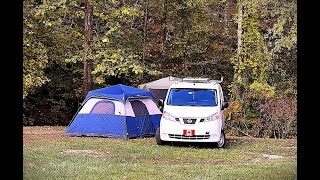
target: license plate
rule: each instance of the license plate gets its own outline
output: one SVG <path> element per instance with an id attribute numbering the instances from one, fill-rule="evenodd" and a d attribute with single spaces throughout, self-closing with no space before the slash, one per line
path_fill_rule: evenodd
<path id="1" fill-rule="evenodd" d="M 195 135 L 195 130 L 183 130 L 183 135 L 187 136 L 191 136 Z"/>

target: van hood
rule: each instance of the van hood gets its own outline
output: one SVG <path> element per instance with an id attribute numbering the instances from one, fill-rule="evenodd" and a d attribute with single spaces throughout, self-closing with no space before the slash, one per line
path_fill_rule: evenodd
<path id="1" fill-rule="evenodd" d="M 164 107 L 164 111 L 165 111 L 172 115 L 176 117 L 187 117 L 192 118 L 203 117 L 207 117 L 213 114 L 218 111 L 218 106 L 211 107 L 205 106 L 174 106 L 166 105 L 165 109 Z"/>

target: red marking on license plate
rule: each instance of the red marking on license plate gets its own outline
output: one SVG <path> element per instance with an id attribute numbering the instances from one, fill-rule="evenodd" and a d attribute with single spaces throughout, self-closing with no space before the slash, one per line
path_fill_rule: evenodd
<path id="1" fill-rule="evenodd" d="M 195 130 L 183 130 L 183 135 L 187 136 L 191 136 L 195 135 Z"/>

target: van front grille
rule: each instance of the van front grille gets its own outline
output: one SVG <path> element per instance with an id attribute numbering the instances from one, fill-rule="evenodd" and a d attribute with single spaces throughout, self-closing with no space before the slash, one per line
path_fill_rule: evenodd
<path id="1" fill-rule="evenodd" d="M 181 135 L 173 134 L 169 134 L 169 136 L 170 138 L 179 139 L 195 140 L 209 139 L 210 135 L 197 135 L 189 136 Z"/>
<path id="2" fill-rule="evenodd" d="M 184 124 L 195 124 L 197 119 L 186 119 L 184 118 L 183 120 Z"/>

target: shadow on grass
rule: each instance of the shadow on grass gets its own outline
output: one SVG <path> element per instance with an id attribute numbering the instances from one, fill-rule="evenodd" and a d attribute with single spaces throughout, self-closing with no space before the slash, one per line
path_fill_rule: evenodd
<path id="1" fill-rule="evenodd" d="M 79 135 L 71 135 L 67 136 L 63 135 L 65 137 L 79 137 L 83 138 L 81 137 L 88 138 L 99 138 L 103 139 L 101 138 L 117 139 L 129 140 L 136 139 L 154 138 L 156 136 L 154 135 L 147 135 L 143 136 L 131 137 L 115 136 L 111 135 L 90 135 L 83 134 Z"/>
<path id="2" fill-rule="evenodd" d="M 245 146 L 249 143 L 251 143 L 251 141 L 237 138 L 228 138 L 227 140 L 226 138 L 225 146 L 222 148 L 218 148 L 216 145 L 216 143 L 195 142 L 167 142 L 163 145 L 169 146 L 182 147 L 194 148 L 199 149 L 234 149 L 243 148 L 243 146 Z"/>

